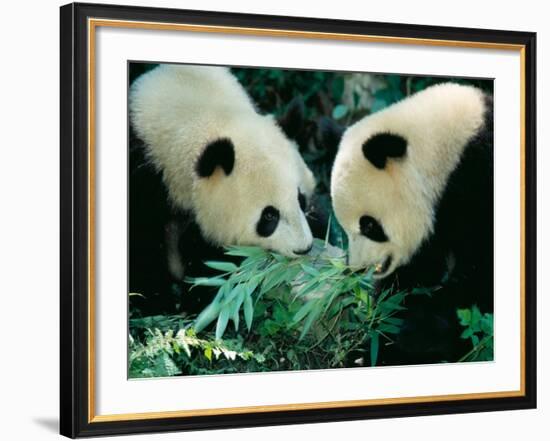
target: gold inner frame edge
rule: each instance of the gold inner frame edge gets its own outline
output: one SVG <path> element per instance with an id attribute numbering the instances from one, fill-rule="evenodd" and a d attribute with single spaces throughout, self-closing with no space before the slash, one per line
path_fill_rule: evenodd
<path id="1" fill-rule="evenodd" d="M 221 415 L 354 407 L 397 404 L 404 404 L 515 397 L 525 396 L 525 198 L 525 109 L 526 105 L 525 88 L 525 60 L 526 56 L 525 45 L 517 44 L 420 38 L 300 31 L 242 27 L 201 25 L 88 18 L 88 25 L 88 165 L 88 342 L 88 423 Z M 427 46 L 458 47 L 518 51 L 520 55 L 520 214 L 521 221 L 520 249 L 520 390 L 474 393 L 335 401 L 235 407 L 100 415 L 95 414 L 95 232 L 95 56 L 95 30 L 99 26 L 106 27 L 210 33 L 219 33 L 256 36 L 319 39 Z"/>

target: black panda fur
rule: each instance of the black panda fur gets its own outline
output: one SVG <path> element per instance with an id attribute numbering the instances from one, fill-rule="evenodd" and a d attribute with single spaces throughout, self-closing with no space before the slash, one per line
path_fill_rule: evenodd
<path id="1" fill-rule="evenodd" d="M 476 304 L 482 312 L 494 312 L 493 253 L 494 246 L 493 231 L 493 123 L 492 98 L 485 96 L 487 109 L 483 127 L 465 148 L 459 164 L 449 177 L 446 187 L 438 204 L 434 232 L 413 257 L 411 264 L 400 268 L 379 286 L 383 287 L 392 284 L 395 288 L 409 290 L 415 287 L 435 287 L 435 291 L 429 296 L 424 294 L 409 296 L 406 300 L 407 311 L 403 315 L 405 321 L 394 347 L 389 346 L 381 356 L 386 364 L 415 364 L 445 361 L 456 361 L 471 348 L 471 341 L 459 339 L 464 328 L 459 324 L 456 312 L 458 308 L 469 308 Z"/>

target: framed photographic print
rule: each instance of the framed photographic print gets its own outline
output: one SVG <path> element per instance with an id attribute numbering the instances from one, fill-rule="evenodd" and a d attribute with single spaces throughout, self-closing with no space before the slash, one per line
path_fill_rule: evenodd
<path id="1" fill-rule="evenodd" d="M 536 280 L 535 33 L 69 3 L 61 11 L 61 433 L 70 437 L 533 408 L 536 404 Z"/>

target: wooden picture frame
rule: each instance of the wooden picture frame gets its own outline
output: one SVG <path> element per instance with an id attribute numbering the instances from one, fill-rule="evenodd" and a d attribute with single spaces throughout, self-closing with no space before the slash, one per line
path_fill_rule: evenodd
<path id="1" fill-rule="evenodd" d="M 63 435 L 73 437 L 256 426 L 487 411 L 534 408 L 536 404 L 536 39 L 535 33 L 350 21 L 105 5 L 69 4 L 61 8 L 60 52 L 61 158 L 61 226 L 61 285 L 60 308 L 61 381 L 60 430 Z M 318 40 L 320 45 L 327 41 L 344 41 L 399 45 L 437 46 L 442 49 L 454 47 L 506 51 L 519 54 L 521 67 L 519 90 L 521 109 L 516 109 L 520 116 L 521 198 L 521 246 L 520 257 L 521 286 L 515 291 L 511 286 L 509 295 L 516 295 L 520 311 L 520 327 L 517 331 L 520 347 L 520 389 L 464 394 L 333 401 L 179 411 L 175 409 L 142 413 L 125 412 L 105 415 L 96 413 L 95 328 L 101 318 L 96 315 L 94 291 L 96 238 L 94 224 L 96 204 L 95 182 L 101 171 L 96 168 L 94 152 L 95 136 L 95 97 L 94 66 L 96 53 L 95 32 L 100 27 L 135 28 L 157 32 L 193 32 L 229 35 Z"/>

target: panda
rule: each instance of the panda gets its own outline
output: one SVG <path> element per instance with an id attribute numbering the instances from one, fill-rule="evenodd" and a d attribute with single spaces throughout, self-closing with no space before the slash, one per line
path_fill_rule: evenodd
<path id="1" fill-rule="evenodd" d="M 354 268 L 374 268 L 379 290 L 391 287 L 410 291 L 416 287 L 439 287 L 431 296 L 418 295 L 406 296 L 405 322 L 393 345 L 388 345 L 385 355 L 387 364 L 408 364 L 450 361 L 456 361 L 468 351 L 468 342 L 459 338 L 461 332 L 456 313 L 457 308 L 478 305 L 483 313 L 493 311 L 493 131 L 492 98 L 476 87 L 449 83 L 432 86 L 378 112 L 365 117 L 344 131 L 333 166 L 331 180 L 331 195 L 335 215 L 348 236 L 350 266 Z"/>
<path id="2" fill-rule="evenodd" d="M 270 115 L 259 114 L 244 89 L 227 67 L 166 65 L 155 68 L 137 78 L 129 89 L 129 105 L 132 145 L 130 221 L 135 223 L 129 242 L 135 247 L 132 273 L 140 280 L 140 268 L 145 271 L 154 258 L 158 259 L 158 243 L 162 244 L 168 271 L 175 281 L 189 275 L 189 264 L 199 265 L 195 259 L 206 260 L 226 246 L 235 245 L 258 246 L 291 257 L 303 256 L 312 248 L 313 238 L 304 213 L 307 202 L 315 189 L 315 178 L 299 154 L 296 144 L 288 138 L 282 126 Z M 137 289 L 148 281 L 136 280 Z M 154 222 L 149 221 L 152 215 L 157 217 Z"/>

